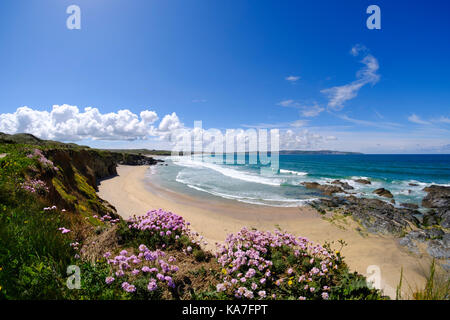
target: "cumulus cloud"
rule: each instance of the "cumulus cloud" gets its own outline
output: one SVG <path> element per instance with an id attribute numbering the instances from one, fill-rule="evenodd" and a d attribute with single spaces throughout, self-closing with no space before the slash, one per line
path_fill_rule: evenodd
<path id="1" fill-rule="evenodd" d="M 415 114 L 413 114 L 409 116 L 408 119 L 411 122 L 418 124 L 426 125 L 431 124 L 427 121 L 423 120 L 418 116 Z"/>
<path id="2" fill-rule="evenodd" d="M 256 150 L 257 146 L 251 144 L 255 134 L 260 135 L 259 127 L 245 129 L 237 128 L 225 130 L 211 129 L 206 130 L 200 127 L 190 128 L 183 124 L 175 112 L 165 115 L 157 125 L 158 116 L 155 111 L 145 110 L 136 114 L 127 109 L 109 113 L 102 113 L 96 108 L 87 107 L 82 112 L 77 106 L 65 105 L 54 105 L 50 111 L 35 110 L 28 107 L 20 107 L 13 113 L 0 114 L 0 132 L 11 133 L 30 133 L 40 138 L 63 141 L 97 140 L 116 141 L 132 141 L 152 138 L 155 143 L 163 143 L 167 148 L 180 149 L 178 145 L 189 145 L 192 149 L 195 144 L 195 140 L 201 139 L 201 144 L 205 151 L 210 149 L 217 143 L 226 143 L 227 137 L 234 137 L 237 146 L 245 146 L 246 150 Z M 298 120 L 284 124 L 285 129 L 279 129 L 279 142 L 280 148 L 289 149 L 310 148 L 324 142 L 332 140 L 336 137 L 324 136 L 309 132 L 306 128 L 300 131 L 300 127 L 307 125 L 307 120 Z M 271 130 L 264 130 L 269 137 Z"/>
<path id="3" fill-rule="evenodd" d="M 374 85 L 379 81 L 380 77 L 377 73 L 379 66 L 377 59 L 372 55 L 367 53 L 367 50 L 364 46 L 359 45 L 352 47 L 351 53 L 353 56 L 357 56 L 363 53 L 364 57 L 360 62 L 365 66 L 356 73 L 357 79 L 349 84 L 343 85 L 321 90 L 328 98 L 328 107 L 337 111 L 343 108 L 345 102 L 354 98 L 357 96 L 359 90 L 364 86 L 368 84 Z"/>
<path id="4" fill-rule="evenodd" d="M 305 150 L 318 148 L 323 144 L 329 141 L 337 140 L 336 136 L 323 136 L 317 133 L 310 132 L 307 128 L 301 131 L 290 130 L 280 131 L 280 150 L 292 150 L 303 149 Z"/>
<path id="5" fill-rule="evenodd" d="M 51 112 L 45 111 L 35 110 L 25 106 L 19 108 L 13 113 L 0 114 L 0 131 L 11 134 L 18 133 L 30 133 L 40 138 L 65 141 L 77 141 L 85 139 L 104 140 L 130 140 L 145 139 L 152 129 L 152 124 L 158 120 L 158 116 L 154 111 L 144 110 L 138 115 L 126 109 L 115 112 L 103 114 L 96 108 L 87 107 L 81 112 L 78 107 L 65 104 L 63 105 L 53 105 Z"/>

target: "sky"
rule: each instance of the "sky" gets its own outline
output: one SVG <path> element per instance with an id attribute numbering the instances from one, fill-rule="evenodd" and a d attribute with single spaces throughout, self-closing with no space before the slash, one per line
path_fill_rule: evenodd
<path id="1" fill-rule="evenodd" d="M 171 147 L 169 138 L 175 130 L 194 128 L 194 121 L 202 121 L 203 129 L 234 130 L 280 129 L 280 149 L 317 150 L 326 149 L 372 153 L 450 153 L 450 18 L 450 1 L 358 0 L 337 1 L 195 0 L 1 0 L 0 8 L 0 133 L 29 132 L 41 138 L 80 143 L 95 147 L 167 149 Z M 374 3 L 381 9 L 381 29 L 368 29 L 366 8 Z M 66 11 L 70 5 L 80 6 L 81 29 L 68 29 L 66 22 L 70 15 Z"/>

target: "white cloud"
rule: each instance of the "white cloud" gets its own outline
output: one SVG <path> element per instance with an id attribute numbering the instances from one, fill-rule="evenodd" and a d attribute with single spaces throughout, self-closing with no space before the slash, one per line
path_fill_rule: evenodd
<path id="1" fill-rule="evenodd" d="M 25 106 L 19 108 L 13 113 L 0 114 L 0 131 L 11 134 L 18 133 L 30 133 L 42 139 L 49 139 L 65 141 L 77 141 L 85 139 L 112 140 L 130 140 L 145 139 L 152 128 L 152 124 L 159 118 L 154 111 L 145 110 L 141 112 L 139 116 L 128 110 L 120 110 L 115 113 L 109 113 L 103 114 L 96 108 L 87 107 L 81 113 L 77 106 L 63 105 L 53 105 L 51 112 L 35 110 Z"/>
<path id="2" fill-rule="evenodd" d="M 299 80 L 300 78 L 300 76 L 294 76 L 292 75 L 287 77 L 284 79 L 291 82 L 295 82 Z"/>
<path id="3" fill-rule="evenodd" d="M 318 116 L 321 112 L 325 110 L 324 108 L 319 106 L 318 104 L 315 104 L 311 106 L 303 106 L 301 111 L 300 112 L 303 116 L 308 117 L 314 117 Z"/>
<path id="4" fill-rule="evenodd" d="M 300 113 L 302 116 L 309 117 L 314 117 L 318 116 L 321 112 L 325 110 L 326 109 L 322 107 L 315 103 L 311 105 L 305 105 L 291 99 L 287 99 L 289 100 L 284 100 L 277 103 L 277 105 L 284 107 L 291 107 L 300 109 Z"/>
<path id="5" fill-rule="evenodd" d="M 290 122 L 290 126 L 295 127 L 301 127 L 305 126 L 308 122 L 307 120 L 297 120 L 295 121 L 291 123 Z"/>
<path id="6" fill-rule="evenodd" d="M 297 104 L 294 100 L 290 99 L 286 100 L 284 100 L 279 102 L 278 104 L 277 102 L 277 105 L 285 107 L 296 107 L 297 105 Z"/>
<path id="7" fill-rule="evenodd" d="M 161 121 L 158 128 L 160 132 L 165 132 L 170 131 L 184 127 L 183 126 L 175 112 L 174 111 L 172 114 L 164 116 L 164 117 Z"/>
<path id="8" fill-rule="evenodd" d="M 351 55 L 356 56 L 360 54 L 362 52 L 366 52 L 367 50 L 367 48 L 363 45 L 359 44 L 355 44 L 357 45 L 353 46 L 350 52 Z"/>
<path id="9" fill-rule="evenodd" d="M 427 125 L 431 123 L 426 121 L 425 121 L 420 118 L 420 117 L 415 114 L 413 114 L 409 116 L 408 119 L 411 122 L 418 124 Z"/>
<path id="10" fill-rule="evenodd" d="M 330 140 L 336 140 L 336 137 L 332 136 L 324 137 L 319 134 L 310 132 L 309 130 L 305 129 L 301 131 L 295 131 L 290 129 L 288 130 L 280 131 L 280 150 L 292 150 L 301 149 L 305 150 L 318 148 L 325 143 Z"/>
<path id="11" fill-rule="evenodd" d="M 371 121 L 352 118 L 351 118 L 346 115 L 337 115 L 340 119 L 353 123 L 357 125 L 381 128 L 384 129 L 397 129 L 402 126 L 398 124 L 393 122 L 379 121 Z"/>
<path id="12" fill-rule="evenodd" d="M 334 110 L 341 110 L 344 106 L 345 102 L 354 98 L 357 96 L 359 90 L 364 86 L 368 84 L 374 85 L 379 81 L 380 77 L 377 73 L 379 66 L 377 59 L 370 54 L 366 54 L 360 62 L 365 66 L 356 73 L 357 80 L 342 86 L 337 86 L 330 88 L 321 90 L 322 93 L 326 94 L 329 99 L 328 107 Z M 360 45 L 352 47 L 351 54 L 355 56 L 359 55 L 362 52 L 366 53 L 367 49 Z"/>
<path id="13" fill-rule="evenodd" d="M 442 123 L 445 123 L 450 124 L 450 118 L 448 117 L 441 116 L 438 121 Z"/>

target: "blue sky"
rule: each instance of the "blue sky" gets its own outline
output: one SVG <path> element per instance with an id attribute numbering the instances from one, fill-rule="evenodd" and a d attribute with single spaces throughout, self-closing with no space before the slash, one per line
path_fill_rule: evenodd
<path id="1" fill-rule="evenodd" d="M 449 20 L 450 5 L 449 1 L 317 1 L 171 0 L 167 1 L 137 0 L 3 0 L 0 4 L 0 131 L 26 131 L 48 138 L 75 141 L 101 147 L 164 147 L 161 137 L 170 127 L 192 127 L 195 120 L 202 120 L 204 128 L 278 128 L 294 132 L 286 147 L 302 149 L 333 149 L 380 153 L 450 153 L 450 61 Z M 381 30 L 366 29 L 366 7 L 376 3 L 381 9 Z M 66 8 L 73 3 L 81 7 L 81 30 L 68 30 Z M 112 123 L 112 131 L 96 134 L 94 125 L 86 129 L 83 122 L 110 113 L 115 113 L 100 124 Z M 54 105 L 67 107 L 58 109 L 63 123 L 57 133 L 45 123 Z M 98 109 L 97 116 L 83 114 L 86 107 Z M 343 92 L 348 95 L 334 105 L 331 101 Z M 154 111 L 144 121 L 139 114 L 145 110 Z M 123 129 L 123 121 L 136 124 L 131 128 Z M 129 110 L 127 115 L 118 115 L 118 110 Z M 68 133 L 77 124 L 78 132 Z M 359 88 L 347 92 L 353 84 Z M 111 134 L 125 130 L 128 134 Z"/>

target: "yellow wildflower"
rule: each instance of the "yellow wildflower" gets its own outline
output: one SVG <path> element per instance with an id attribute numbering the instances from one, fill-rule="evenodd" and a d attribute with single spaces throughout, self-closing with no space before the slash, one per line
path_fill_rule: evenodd
<path id="1" fill-rule="evenodd" d="M 227 273 L 226 269 L 222 268 L 222 272 L 225 276 Z"/>
<path id="2" fill-rule="evenodd" d="M 289 279 L 288 284 L 290 287 L 293 283 L 293 281 L 291 280 L 290 281 Z"/>

